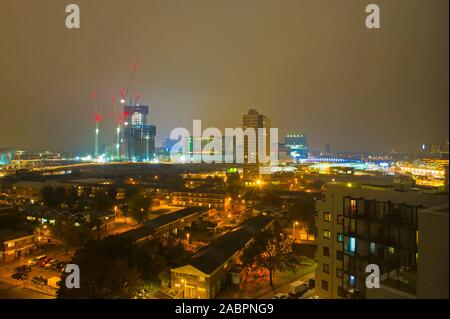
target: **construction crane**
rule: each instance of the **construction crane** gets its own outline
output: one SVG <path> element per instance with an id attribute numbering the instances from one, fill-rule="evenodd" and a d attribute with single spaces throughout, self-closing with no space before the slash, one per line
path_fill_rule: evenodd
<path id="1" fill-rule="evenodd" d="M 94 116 L 95 132 L 94 130 L 95 138 L 94 155 L 95 159 L 98 159 L 99 155 L 99 139 L 100 127 L 100 123 L 102 119 L 101 114 L 101 107 L 98 107 L 97 103 L 96 92 L 92 92 L 91 97 L 93 104 Z"/>
<path id="2" fill-rule="evenodd" d="M 124 105 L 127 99 L 135 77 L 136 73 L 138 69 L 138 65 L 137 64 L 133 64 L 132 67 L 132 73 L 125 90 L 123 89 L 120 90 L 121 100 L 120 102 Z M 132 99 L 130 96 L 130 106 L 132 103 Z"/>
<path id="3" fill-rule="evenodd" d="M 115 96 L 112 97 L 113 109 L 113 117 L 115 118 L 116 124 L 115 133 L 114 131 L 115 137 L 115 153 L 116 160 L 121 160 L 121 137 L 122 127 L 124 120 L 124 116 L 123 114 L 117 105 Z"/>

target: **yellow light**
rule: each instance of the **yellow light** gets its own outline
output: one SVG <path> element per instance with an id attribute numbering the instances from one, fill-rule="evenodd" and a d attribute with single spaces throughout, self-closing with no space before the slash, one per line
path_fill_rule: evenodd
<path id="1" fill-rule="evenodd" d="M 353 186 L 352 183 L 347 183 L 348 188 L 349 187 L 352 187 Z"/>
<path id="2" fill-rule="evenodd" d="M 260 186 L 261 184 L 262 186 L 262 180 L 258 179 L 256 181 L 256 185 Z"/>

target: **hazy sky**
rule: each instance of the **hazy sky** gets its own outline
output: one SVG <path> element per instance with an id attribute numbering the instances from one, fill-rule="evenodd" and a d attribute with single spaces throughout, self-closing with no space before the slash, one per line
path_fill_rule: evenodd
<path id="1" fill-rule="evenodd" d="M 286 131 L 307 133 L 313 148 L 322 149 L 328 142 L 332 149 L 361 150 L 413 150 L 421 143 L 444 143 L 448 138 L 449 123 L 448 0 L 223 0 L 1 0 L 0 12 L 0 148 L 8 146 L 20 149 L 93 150 L 93 109 L 90 97 L 92 91 L 96 91 L 103 110 L 102 144 L 110 144 L 113 135 L 112 94 L 117 96 L 120 88 L 125 87 L 131 74 L 130 65 L 137 62 L 140 66 L 130 93 L 142 95 L 142 103 L 151 105 L 151 122 L 157 125 L 158 142 L 168 136 L 172 128 L 180 126 L 192 129 L 192 119 L 201 119 L 204 125 L 221 128 L 242 126 L 242 116 L 251 107 L 270 117 L 274 127 L 280 128 L 280 140 Z M 65 6 L 73 1 L 81 8 L 81 30 L 68 30 L 65 26 Z M 368 30 L 365 26 L 365 6 L 375 2 L 381 6 L 381 30 Z"/>

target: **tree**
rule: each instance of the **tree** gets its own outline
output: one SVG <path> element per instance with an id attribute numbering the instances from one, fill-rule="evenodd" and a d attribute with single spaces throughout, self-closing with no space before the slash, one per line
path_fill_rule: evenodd
<path id="1" fill-rule="evenodd" d="M 53 193 L 54 199 L 54 206 L 60 207 L 63 202 L 64 202 L 66 195 L 66 191 L 64 187 L 60 186 L 55 188 Z"/>
<path id="2" fill-rule="evenodd" d="M 261 267 L 267 269 L 269 272 L 269 278 L 270 286 L 273 286 L 273 274 L 275 270 L 283 271 L 291 269 L 297 265 L 297 259 L 292 252 L 292 243 L 286 234 L 282 233 L 279 226 L 275 226 L 274 228 L 262 231 L 256 237 L 244 251 L 243 253 L 242 260 L 248 267 L 255 266 Z"/>
<path id="3" fill-rule="evenodd" d="M 63 284 L 57 292 L 57 298 L 87 298 L 91 299 L 118 298 L 132 298 L 138 288 L 142 287 L 143 283 L 142 276 L 136 261 L 141 252 L 139 248 L 132 240 L 118 236 L 110 236 L 101 240 L 93 240 L 89 242 L 76 252 L 71 262 L 79 266 L 80 270 L 80 289 L 69 289 Z M 64 273 L 60 282 L 64 282 L 68 274 Z"/>
<path id="4" fill-rule="evenodd" d="M 65 200 L 66 204 L 70 205 L 74 205 L 77 203 L 79 199 L 78 192 L 76 187 L 71 187 L 70 189 L 69 187 L 66 193 Z"/>
<path id="5" fill-rule="evenodd" d="M 53 234 L 64 242 L 66 253 L 71 249 L 80 247 L 87 242 L 93 237 L 92 229 L 92 225 L 89 223 L 80 223 L 75 225 L 73 220 L 69 217 L 70 218 L 61 218 L 57 220 L 55 225 L 51 229 Z"/>
<path id="6" fill-rule="evenodd" d="M 48 185 L 49 186 L 44 186 L 40 191 L 41 200 L 43 201 L 44 205 L 45 205 L 49 207 L 59 207 L 64 201 L 66 196 L 65 189 L 66 188 L 59 186 L 61 187 L 53 188 L 52 186 Z"/>
<path id="7" fill-rule="evenodd" d="M 147 219 L 147 218 L 152 201 L 150 196 L 143 194 L 139 193 L 134 195 L 133 195 L 128 202 L 128 212 L 129 216 L 130 216 L 139 223 L 140 223 Z"/>
<path id="8" fill-rule="evenodd" d="M 54 203 L 53 198 L 54 200 L 54 198 L 53 194 L 54 190 L 52 186 L 44 186 L 40 191 L 40 195 L 41 199 L 45 206 L 52 207 L 53 207 Z"/>
<path id="9" fill-rule="evenodd" d="M 110 209 L 112 205 L 111 201 L 109 197 L 106 193 L 107 192 L 101 191 L 100 190 L 95 192 L 94 206 L 94 210 L 98 212 L 104 211 Z"/>
<path id="10" fill-rule="evenodd" d="M 290 209 L 290 213 L 292 217 L 293 221 L 302 221 L 307 223 L 311 227 L 313 227 L 315 222 L 314 220 L 315 208 L 315 202 L 312 196 L 306 193 L 305 195 L 294 201 Z"/>

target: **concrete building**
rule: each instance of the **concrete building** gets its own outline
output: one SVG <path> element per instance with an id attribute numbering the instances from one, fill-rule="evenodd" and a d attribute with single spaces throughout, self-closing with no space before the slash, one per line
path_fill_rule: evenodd
<path id="1" fill-rule="evenodd" d="M 267 156 L 271 155 L 270 154 L 270 131 L 271 123 L 270 119 L 266 116 L 258 113 L 255 109 L 250 109 L 248 113 L 243 116 L 243 127 L 244 131 L 249 128 L 255 129 L 255 137 L 244 138 L 244 174 L 249 175 L 259 174 L 259 170 L 263 165 L 259 164 L 258 155 L 258 144 L 263 141 L 259 141 L 258 133 L 258 129 L 261 128 L 265 129 L 265 147 Z"/>
<path id="2" fill-rule="evenodd" d="M 177 234 L 178 230 L 182 229 L 187 226 L 190 226 L 192 222 L 198 219 L 201 215 L 205 213 L 206 209 L 199 207 L 189 207 L 171 213 L 165 214 L 159 217 L 150 220 L 146 222 L 141 227 L 123 233 L 118 236 L 121 236 L 131 238 L 137 242 L 146 240 L 152 236 L 159 235 L 166 237 L 172 233 Z"/>
<path id="3" fill-rule="evenodd" d="M 408 298 L 432 296 L 422 285 L 428 286 L 423 281 L 424 273 L 441 269 L 440 261 L 441 255 L 436 255 L 430 249 L 446 235 L 448 239 L 448 222 L 444 225 L 439 236 L 430 226 L 435 222 L 424 216 L 430 216 L 419 212 L 423 209 L 448 203 L 448 196 L 432 195 L 413 192 L 396 191 L 394 188 L 365 185 L 335 183 L 329 185 L 324 199 L 316 203 L 317 250 L 316 257 L 318 264 L 316 272 L 316 293 L 322 298 L 377 298 L 393 296 Z M 369 264 L 379 265 L 382 285 L 388 289 L 390 294 L 381 294 L 381 289 L 367 289 L 365 283 L 366 276 L 365 267 Z M 429 263 L 426 268 L 421 268 L 419 262 L 424 257 L 424 263 Z M 448 281 L 440 283 L 445 285 L 448 293 Z M 447 249 L 447 265 L 448 263 L 448 247 Z"/>
<path id="4" fill-rule="evenodd" d="M 171 288 L 175 290 L 176 294 L 179 298 L 196 299 L 209 299 L 214 298 L 227 283 L 228 277 L 228 273 L 235 263 L 244 248 L 252 241 L 256 234 L 270 226 L 272 222 L 271 218 L 262 215 L 248 219 L 239 226 L 219 238 L 193 256 L 190 262 L 183 266 L 171 270 Z"/>
<path id="5" fill-rule="evenodd" d="M 206 188 L 201 188 L 182 190 L 172 192 L 172 204 L 176 206 L 180 206 L 189 207 L 194 206 L 198 207 L 213 208 L 219 210 L 228 210 L 230 207 L 231 199 L 225 191 L 217 191 L 209 189 L 205 187 Z"/>
<path id="6" fill-rule="evenodd" d="M 31 255 L 32 252 L 35 247 L 34 241 L 36 237 L 32 234 L 6 229 L 2 229 L 0 232 L 0 262 L 5 262 L 10 261 Z"/>
<path id="7" fill-rule="evenodd" d="M 124 121 L 124 144 L 125 158 L 127 161 L 138 162 L 147 162 L 153 159 L 155 155 L 155 146 L 156 126 L 147 124 L 147 116 L 149 113 L 149 105 L 136 105 L 132 106 L 124 105 L 124 112 L 125 116 Z"/>

